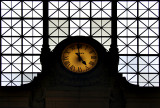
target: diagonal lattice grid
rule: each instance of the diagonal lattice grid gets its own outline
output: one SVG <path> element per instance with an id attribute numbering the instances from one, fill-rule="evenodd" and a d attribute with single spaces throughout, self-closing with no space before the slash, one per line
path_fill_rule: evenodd
<path id="1" fill-rule="evenodd" d="M 43 19 L 42 21 L 43 13 L 43 2 L 39 1 L 1 1 L 1 86 L 19 86 L 31 82 L 37 74 L 37 73 L 41 72 L 41 68 L 40 59 L 41 49 L 43 41 Z"/>
<path id="2" fill-rule="evenodd" d="M 109 1 L 95 1 L 89 2 L 91 1 L 51 1 L 48 3 L 49 9 L 49 37 L 50 35 L 49 41 L 50 49 L 53 50 L 58 43 L 70 36 L 92 36 L 93 38 L 94 39 L 101 43 L 106 49 L 108 51 L 110 47 L 111 43 L 111 34 L 112 36 L 111 29 L 111 16 L 112 18 L 111 11 L 111 2 Z"/>
<path id="3" fill-rule="evenodd" d="M 117 18 L 118 16 L 117 25 L 117 42 L 119 50 L 120 61 L 119 62 L 119 73 L 122 73 L 123 75 L 130 83 L 144 87 L 159 87 L 159 2 L 157 1 L 138 1 L 140 2 L 134 1 L 121 1 L 117 2 Z"/>

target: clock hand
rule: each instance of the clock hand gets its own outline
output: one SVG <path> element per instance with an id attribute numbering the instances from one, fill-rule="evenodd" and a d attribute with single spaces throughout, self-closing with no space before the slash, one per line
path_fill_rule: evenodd
<path id="1" fill-rule="evenodd" d="M 86 62 L 82 60 L 82 62 L 85 66 L 86 64 Z"/>
<path id="2" fill-rule="evenodd" d="M 78 56 L 78 60 L 81 61 L 81 58 L 79 53 L 74 53 Z"/>
<path id="3" fill-rule="evenodd" d="M 81 58 L 80 53 L 75 53 L 78 57 L 80 62 L 80 59 L 85 66 L 86 64 L 86 62 Z"/>
<path id="4" fill-rule="evenodd" d="M 78 56 L 79 62 L 81 60 L 79 48 L 79 44 L 77 44 L 78 52 Z"/>
<path id="5" fill-rule="evenodd" d="M 85 66 L 86 64 L 86 62 L 82 59 L 80 55 L 79 44 L 77 44 L 78 52 L 79 53 L 76 53 L 78 56 L 79 61 L 82 60 L 82 62 Z"/>
<path id="6" fill-rule="evenodd" d="M 78 52 L 80 54 L 79 48 L 79 44 L 77 44 Z"/>

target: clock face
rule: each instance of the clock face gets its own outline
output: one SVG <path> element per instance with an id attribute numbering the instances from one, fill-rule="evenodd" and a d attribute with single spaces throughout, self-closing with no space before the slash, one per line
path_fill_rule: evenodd
<path id="1" fill-rule="evenodd" d="M 63 64 L 65 68 L 66 68 L 70 71 L 77 73 L 84 73 L 89 71 L 95 67 L 98 61 L 98 55 L 96 51 L 91 45 L 84 43 L 73 43 L 71 44 L 66 47 L 65 48 L 62 53 L 61 58 Z"/>

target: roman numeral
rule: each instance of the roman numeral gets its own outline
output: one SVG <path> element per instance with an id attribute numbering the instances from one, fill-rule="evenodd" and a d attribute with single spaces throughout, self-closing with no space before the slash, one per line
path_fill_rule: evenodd
<path id="1" fill-rule="evenodd" d="M 65 61 L 64 64 L 65 65 L 68 67 L 70 64 L 70 62 L 69 61 Z"/>
<path id="2" fill-rule="evenodd" d="M 90 70 L 91 69 L 86 66 L 86 71 Z"/>
<path id="3" fill-rule="evenodd" d="M 96 59 L 98 57 L 96 56 L 91 56 L 91 59 Z"/>
<path id="4" fill-rule="evenodd" d="M 75 66 L 73 64 L 70 68 L 70 70 L 74 71 L 75 70 Z"/>
<path id="5" fill-rule="evenodd" d="M 93 66 L 95 65 L 95 62 L 90 61 L 89 64 Z"/>
<path id="6" fill-rule="evenodd" d="M 82 49 L 82 44 L 79 44 L 79 49 Z"/>
<path id="7" fill-rule="evenodd" d="M 88 45 L 86 45 L 85 50 L 88 48 Z"/>
<path id="8" fill-rule="evenodd" d="M 75 46 L 73 46 L 69 47 L 73 50 L 75 50 Z"/>
<path id="9" fill-rule="evenodd" d="M 71 53 L 67 50 L 65 50 L 64 53 L 69 53 L 67 54 Z"/>
<path id="10" fill-rule="evenodd" d="M 78 67 L 78 72 L 82 72 L 82 71 L 81 67 Z"/>
<path id="11" fill-rule="evenodd" d="M 92 54 L 90 53 L 96 53 L 94 52 L 96 51 L 92 50 L 88 53 Z"/>
<path id="12" fill-rule="evenodd" d="M 64 57 L 63 55 L 63 60 L 68 60 L 68 57 L 70 56 L 66 56 Z"/>

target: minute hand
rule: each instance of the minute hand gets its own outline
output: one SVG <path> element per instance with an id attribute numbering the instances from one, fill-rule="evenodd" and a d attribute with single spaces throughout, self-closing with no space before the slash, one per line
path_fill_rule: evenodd
<path id="1" fill-rule="evenodd" d="M 78 56 L 79 61 L 83 59 L 80 57 L 79 45 L 78 43 L 77 45 L 78 53 L 76 53 Z"/>

